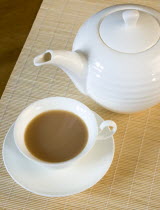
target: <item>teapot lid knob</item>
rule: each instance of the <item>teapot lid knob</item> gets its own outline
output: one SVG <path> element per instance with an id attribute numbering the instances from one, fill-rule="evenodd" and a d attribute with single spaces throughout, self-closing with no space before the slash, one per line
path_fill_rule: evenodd
<path id="1" fill-rule="evenodd" d="M 136 7 L 135 9 L 128 9 L 116 11 L 111 13 L 107 15 L 101 20 L 99 28 L 99 34 L 103 42 L 110 48 L 119 52 L 128 53 L 136 53 L 143 52 L 149 49 L 155 45 L 156 43 L 160 41 L 160 26 L 158 21 L 159 17 L 158 18 L 148 12 L 144 10 L 140 10 Z"/>
<path id="2" fill-rule="evenodd" d="M 123 19 L 125 23 L 126 27 L 132 27 L 136 26 L 137 22 L 139 18 L 139 14 L 138 10 L 127 10 L 123 12 L 122 15 Z"/>

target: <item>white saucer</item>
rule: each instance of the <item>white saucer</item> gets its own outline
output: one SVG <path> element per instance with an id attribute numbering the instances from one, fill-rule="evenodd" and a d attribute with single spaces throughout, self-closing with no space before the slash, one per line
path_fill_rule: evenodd
<path id="1" fill-rule="evenodd" d="M 37 164 L 29 160 L 20 153 L 16 146 L 14 142 L 13 135 L 13 129 L 14 125 L 12 125 L 9 130 L 5 138 L 3 149 L 3 158 L 5 166 L 8 172 L 15 182 L 27 190 L 36 194 L 51 197 L 58 197 L 72 195 L 83 191 L 89 188 L 98 182 L 105 174 L 108 170 L 112 162 L 114 154 L 114 138 L 109 138 L 103 141 L 97 141 L 95 145 L 89 153 L 84 157 L 73 165 L 67 168 L 63 169 L 53 169 L 44 167 Z M 97 120 L 99 124 L 104 120 L 100 116 L 96 114 Z"/>

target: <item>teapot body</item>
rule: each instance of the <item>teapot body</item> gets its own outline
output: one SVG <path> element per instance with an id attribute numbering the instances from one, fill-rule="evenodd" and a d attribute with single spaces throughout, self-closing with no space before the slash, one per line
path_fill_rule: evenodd
<path id="1" fill-rule="evenodd" d="M 151 9 L 134 5 L 120 5 L 104 9 L 95 15 L 91 17 L 88 21 L 83 24 L 78 33 L 75 39 L 73 46 L 73 51 L 81 52 L 85 55 L 88 60 L 87 74 L 86 85 L 86 95 L 90 96 L 91 98 L 104 107 L 110 110 L 121 113 L 131 113 L 141 111 L 155 105 L 160 102 L 160 65 L 159 67 L 160 59 L 160 41 L 155 45 L 148 50 L 138 53 L 122 53 L 112 49 L 105 44 L 101 38 L 99 34 L 99 28 L 101 21 L 105 15 L 111 12 L 122 9 L 136 9 L 136 7 L 139 9 L 146 10 L 151 13 L 152 12 L 157 12 Z"/>

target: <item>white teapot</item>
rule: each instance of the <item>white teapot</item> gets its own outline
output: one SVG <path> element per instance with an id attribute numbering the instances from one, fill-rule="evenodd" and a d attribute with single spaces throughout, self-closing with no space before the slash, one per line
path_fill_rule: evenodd
<path id="1" fill-rule="evenodd" d="M 74 41 L 73 47 L 73 51 L 56 51 L 48 50 L 42 54 L 34 58 L 34 65 L 39 66 L 48 64 L 52 64 L 59 67 L 64 70 L 71 79 L 77 88 L 84 94 L 89 96 L 98 103 L 104 107 L 110 110 L 121 113 L 132 113 L 144 110 L 160 102 L 160 13 L 150 8 L 138 5 L 132 5 L 118 5 L 107 8 L 90 17 L 81 27 Z"/>

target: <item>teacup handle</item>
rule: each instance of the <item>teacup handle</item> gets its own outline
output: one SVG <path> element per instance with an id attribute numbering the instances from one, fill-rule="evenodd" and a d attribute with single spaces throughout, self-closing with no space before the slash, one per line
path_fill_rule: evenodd
<path id="1" fill-rule="evenodd" d="M 100 131 L 98 135 L 97 140 L 105 140 L 105 139 L 110 137 L 114 135 L 117 130 L 117 126 L 115 122 L 111 120 L 105 120 L 107 121 L 103 121 L 100 125 Z M 110 129 L 109 135 L 108 136 L 108 131 L 106 134 L 106 130 L 105 128 L 108 127 L 112 127 L 112 129 L 108 128 Z"/>

